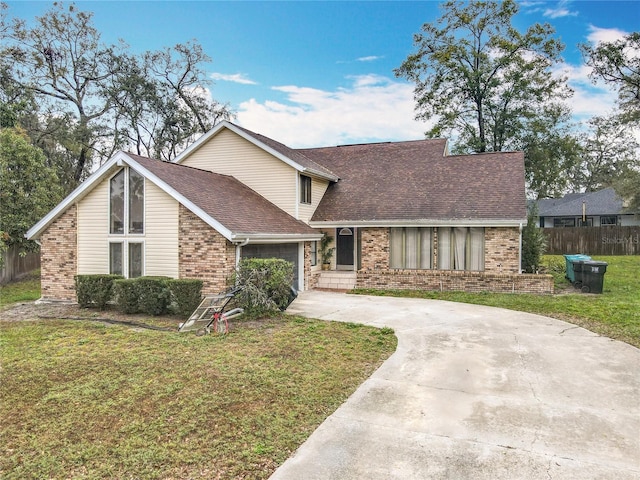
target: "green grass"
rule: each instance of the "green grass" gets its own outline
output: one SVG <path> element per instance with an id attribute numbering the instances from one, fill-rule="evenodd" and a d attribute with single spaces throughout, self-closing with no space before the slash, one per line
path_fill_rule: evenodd
<path id="1" fill-rule="evenodd" d="M 594 260 L 604 261 L 609 264 L 604 277 L 603 294 L 584 294 L 574 290 L 564 278 L 565 259 L 561 256 L 546 256 L 543 263 L 548 266 L 555 279 L 556 295 L 503 294 L 485 293 L 474 294 L 461 292 L 393 291 L 360 290 L 355 293 L 426 298 L 492 306 L 539 314 L 567 321 L 586 328 L 596 333 L 626 342 L 640 348 L 640 256 L 608 256 L 594 257 Z"/>
<path id="2" fill-rule="evenodd" d="M 0 307 L 19 302 L 37 300 L 40 296 L 40 269 L 32 272 L 19 281 L 9 283 L 0 287 Z"/>
<path id="3" fill-rule="evenodd" d="M 87 321 L 39 320 L 24 322 L 0 322 L 0 479 L 44 478 L 87 479 L 116 478 L 159 479 L 267 478 L 396 348 L 396 338 L 391 330 L 284 316 L 256 322 L 235 322 L 236 330 L 226 336 L 183 334 L 136 329 Z M 144 320 L 161 324 L 160 319 Z"/>

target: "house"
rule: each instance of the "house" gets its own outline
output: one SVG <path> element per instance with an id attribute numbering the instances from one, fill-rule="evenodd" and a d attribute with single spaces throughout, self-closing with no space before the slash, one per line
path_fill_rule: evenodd
<path id="1" fill-rule="evenodd" d="M 570 193 L 559 199 L 544 199 L 538 200 L 538 225 L 544 228 L 577 227 L 586 226 L 590 227 L 611 226 L 640 226 L 640 212 L 631 212 L 625 208 L 623 199 L 619 197 L 613 188 L 609 187 L 596 192 Z"/>
<path id="2" fill-rule="evenodd" d="M 345 288 L 361 287 L 453 290 L 550 292 L 553 288 L 551 277 L 520 274 L 521 232 L 526 219 L 523 153 L 517 152 L 449 156 L 445 139 L 379 143 L 293 150 L 277 141 L 223 121 L 184 151 L 174 162 L 163 162 L 120 151 L 26 233 L 41 244 L 42 299 L 74 301 L 74 274 L 118 273 L 130 278 L 143 275 L 203 279 L 205 293 L 223 291 L 228 276 L 241 257 L 280 257 L 293 262 L 296 274 L 294 287 L 299 290 L 322 287 Z M 326 233 L 334 238 L 335 253 L 328 273 L 321 269 L 317 244 Z"/>

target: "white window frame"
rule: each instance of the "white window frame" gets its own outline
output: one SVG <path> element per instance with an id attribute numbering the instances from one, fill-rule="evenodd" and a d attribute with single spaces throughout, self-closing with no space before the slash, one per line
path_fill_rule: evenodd
<path id="1" fill-rule="evenodd" d="M 299 177 L 300 186 L 300 190 L 299 203 L 301 204 L 310 205 L 312 202 L 312 187 L 313 181 L 311 177 L 306 175 L 300 174 Z M 308 188 L 305 188 L 305 184 L 308 184 Z"/>
<path id="2" fill-rule="evenodd" d="M 429 227 L 391 227 L 389 231 L 389 268 L 394 269 L 427 270 L 433 269 L 433 228 Z M 407 254 L 410 247 L 414 254 L 413 262 L 410 262 Z M 427 233 L 429 245 L 425 253 L 424 241 Z"/>
<path id="3" fill-rule="evenodd" d="M 107 227 L 108 231 L 108 235 L 120 238 L 125 237 L 144 237 L 146 230 L 146 178 L 134 170 L 133 170 L 136 174 L 141 176 L 143 180 L 142 205 L 142 216 L 143 222 L 142 229 L 142 233 L 130 233 L 130 210 L 129 179 L 131 170 L 128 166 L 123 168 L 114 173 L 109 179 L 107 192 L 109 209 L 108 223 Z M 112 214 L 111 191 L 111 182 L 120 172 L 124 172 L 124 196 L 123 200 L 124 204 L 123 221 L 123 233 L 112 233 L 111 230 Z"/>
<path id="4" fill-rule="evenodd" d="M 141 245 L 141 276 L 145 276 L 145 241 L 140 239 L 126 239 L 121 237 L 119 238 L 111 238 L 108 242 L 108 257 L 109 273 L 114 274 L 111 269 L 112 265 L 111 256 L 111 244 L 120 244 L 122 251 L 122 272 L 119 274 L 126 278 L 138 278 L 136 277 L 132 277 L 129 262 L 129 249 L 130 245 L 135 244 Z"/>

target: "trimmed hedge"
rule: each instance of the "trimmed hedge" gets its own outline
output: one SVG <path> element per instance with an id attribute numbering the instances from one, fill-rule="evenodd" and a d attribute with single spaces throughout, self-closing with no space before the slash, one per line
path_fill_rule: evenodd
<path id="1" fill-rule="evenodd" d="M 202 299 L 202 293 L 203 281 L 196 279 L 173 279 L 166 281 L 171 295 L 171 306 L 174 313 L 183 317 L 189 317 L 199 305 Z"/>
<path id="2" fill-rule="evenodd" d="M 123 279 L 115 281 L 114 290 L 117 309 L 124 313 L 131 314 L 139 312 L 138 299 L 139 299 L 137 279 Z"/>
<path id="3" fill-rule="evenodd" d="M 236 296 L 236 301 L 245 311 L 246 315 L 253 316 L 269 315 L 286 308 L 292 300 L 292 284 L 294 276 L 294 264 L 285 260 L 274 258 L 263 259 L 253 258 L 241 260 L 232 279 L 233 283 L 241 289 Z"/>
<path id="4" fill-rule="evenodd" d="M 75 285 L 78 304 L 83 308 L 87 308 L 95 306 L 101 310 L 105 309 L 108 303 L 113 298 L 113 292 L 114 282 L 124 277 L 119 275 L 99 274 L 91 275 L 79 275 L 75 276 Z"/>

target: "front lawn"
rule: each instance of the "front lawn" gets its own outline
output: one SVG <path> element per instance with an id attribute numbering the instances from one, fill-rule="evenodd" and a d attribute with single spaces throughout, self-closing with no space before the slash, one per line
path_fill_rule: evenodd
<path id="1" fill-rule="evenodd" d="M 234 329 L 228 336 L 183 334 L 82 320 L 38 319 L 27 321 L 0 321 L 0 478 L 121 479 L 266 479 L 396 348 L 396 338 L 391 331 L 355 325 L 285 316 L 253 322 L 234 321 Z M 165 319 L 143 319 L 147 323 L 165 326 L 172 324 Z"/>
<path id="2" fill-rule="evenodd" d="M 460 292 L 394 291 L 359 290 L 357 293 L 414 297 L 436 299 L 492 306 L 539 314 L 556 318 L 584 327 L 594 332 L 626 342 L 640 348 L 640 256 L 610 256 L 594 257 L 595 260 L 608 262 L 608 266 L 604 278 L 603 294 L 583 294 L 573 289 L 564 278 L 565 259 L 561 256 L 546 256 L 542 263 L 552 266 L 556 285 L 556 295 L 503 294 L 487 293 L 476 294 Z"/>

